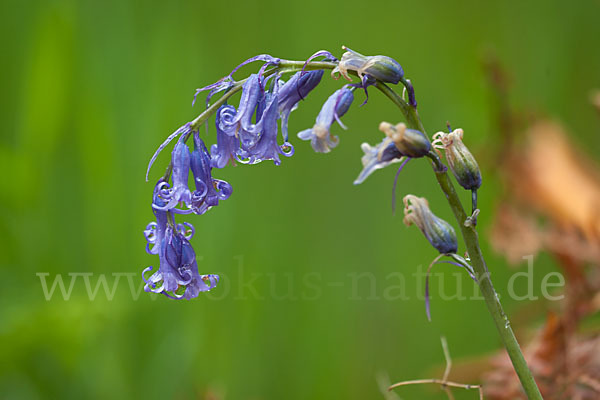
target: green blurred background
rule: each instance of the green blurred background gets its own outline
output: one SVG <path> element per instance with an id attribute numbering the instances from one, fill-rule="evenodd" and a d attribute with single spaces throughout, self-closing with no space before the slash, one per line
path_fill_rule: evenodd
<path id="1" fill-rule="evenodd" d="M 129 274 L 137 292 L 141 286 L 140 272 L 159 261 L 144 252 L 143 228 L 153 219 L 150 206 L 153 185 L 144 181 L 145 167 L 153 151 L 167 135 L 201 111 L 190 106 L 194 89 L 217 80 L 244 59 L 263 52 L 290 59 L 304 59 L 320 48 L 339 54 L 342 43 L 365 54 L 386 54 L 398 59 L 416 88 L 421 116 L 430 133 L 443 129 L 447 120 L 463 128 L 488 177 L 481 192 L 481 231 L 488 232 L 500 188 L 487 155 L 499 139 L 494 129 L 491 93 L 481 64 L 485 54 L 494 52 L 512 77 L 511 101 L 515 107 L 529 107 L 564 122 L 575 134 L 573 140 L 593 155 L 600 149 L 597 120 L 587 98 L 591 89 L 600 86 L 599 2 L 529 1 L 477 2 L 398 1 L 296 2 L 251 1 L 221 3 L 198 1 L 2 1 L 0 13 L 3 61 L 0 67 L 2 130 L 0 152 L 4 189 L 0 221 L 2 286 L 0 297 L 0 397 L 8 399 L 74 398 L 283 399 L 379 399 L 376 374 L 387 373 L 392 381 L 430 377 L 444 364 L 438 337 L 446 335 L 455 361 L 483 357 L 499 349 L 499 341 L 482 301 L 442 301 L 433 297 L 433 323 L 426 322 L 420 286 L 410 276 L 436 255 L 416 230 L 403 227 L 401 215 L 392 216 L 390 206 L 393 169 L 379 171 L 358 188 L 351 183 L 360 170 L 361 141 L 379 142 L 378 122 L 399 122 L 400 114 L 373 89 L 367 106 L 355 104 L 345 119 L 349 131 L 334 127 L 342 142 L 330 155 L 314 154 L 308 144 L 295 139 L 296 155 L 277 168 L 270 162 L 215 171 L 215 176 L 229 181 L 235 189 L 232 197 L 205 215 L 188 219 L 197 227 L 192 244 L 201 258 L 200 272 L 221 274 L 220 287 L 192 301 L 175 301 L 149 294 L 132 295 L 126 275 L 122 276 L 111 301 L 101 289 L 92 302 L 80 275 L 67 302 L 58 292 L 47 302 L 37 273 L 48 273 L 49 284 L 60 273 L 68 286 L 70 273 L 91 273 L 92 287 L 103 273 L 111 286 L 117 274 Z M 426 196 L 437 213 L 450 219 L 450 213 L 426 164 L 414 162 L 400 175 L 400 192 Z M 340 84 L 328 79 L 292 115 L 290 128 L 293 133 L 312 125 L 322 102 Z M 499 292 L 505 295 L 510 269 L 484 238 L 483 243 Z M 385 299 L 386 289 L 398 282 L 388 277 L 399 270 L 406 276 L 406 300 Z M 404 398 L 445 398 L 439 390 L 419 387 L 398 392 Z M 536 260 L 536 294 L 543 274 L 556 268 L 546 255 Z M 457 280 L 449 270 L 443 285 L 448 294 L 456 290 Z M 155 180 L 169 161 L 164 152 L 150 175 Z M 524 304 L 504 298 L 505 307 L 512 313 Z M 465 275 L 458 280 L 468 295 L 474 288 Z M 354 291 L 352 275 L 370 273 Z M 476 398 L 475 393 L 455 393 L 458 399 Z"/>

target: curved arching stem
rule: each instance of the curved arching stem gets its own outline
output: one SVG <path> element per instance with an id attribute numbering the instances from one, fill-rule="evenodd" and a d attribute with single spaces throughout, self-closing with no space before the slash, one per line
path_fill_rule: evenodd
<path id="1" fill-rule="evenodd" d="M 468 217 L 465 212 L 454 186 L 448 175 L 447 170 L 435 152 L 431 152 L 429 156 L 437 181 L 444 194 L 457 221 L 464 239 L 475 275 L 488 309 L 523 388 L 529 399 L 534 400 L 541 400 L 542 396 L 522 353 L 509 321 L 500 303 L 499 298 L 493 286 L 479 243 L 476 227 L 471 224 L 464 224 Z M 416 110 L 403 100 L 401 96 L 386 85 L 380 82 L 375 86 L 395 104 L 396 104 L 404 116 L 410 128 L 417 129 L 426 134 L 425 130 Z"/>
<path id="2" fill-rule="evenodd" d="M 513 364 L 514 368 L 529 399 L 540 400 L 542 397 L 524 358 L 508 319 L 502 308 L 492 282 L 480 248 L 477 231 L 473 224 L 464 224 L 468 217 L 464 210 L 453 184 L 450 179 L 446 168 L 436 153 L 432 151 L 428 156 L 431 160 L 436 179 L 446 198 L 461 230 L 481 292 L 500 336 Z M 409 127 L 427 134 L 415 107 L 406 102 L 402 97 L 384 83 L 378 81 L 374 86 L 379 90 L 398 107 L 404 116 Z M 334 69 L 337 63 L 325 61 L 313 62 L 280 60 L 279 64 L 266 71 L 264 75 L 269 76 L 276 73 L 281 74 L 295 72 L 303 70 Z M 232 96 L 241 90 L 245 79 L 233 84 L 231 88 L 199 115 L 190 124 L 193 132 L 198 130 L 218 108 L 222 105 Z M 163 180 L 168 180 L 173 168 L 170 163 Z M 348 71 L 355 75 L 355 71 Z"/>

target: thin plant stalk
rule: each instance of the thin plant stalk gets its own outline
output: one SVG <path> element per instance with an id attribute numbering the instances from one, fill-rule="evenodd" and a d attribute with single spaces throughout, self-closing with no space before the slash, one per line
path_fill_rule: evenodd
<path id="1" fill-rule="evenodd" d="M 476 229 L 472 224 L 466 224 L 468 216 L 465 212 L 454 186 L 447 173 L 446 169 L 435 152 L 431 152 L 430 156 L 437 181 L 445 196 L 458 223 L 482 294 L 495 325 L 523 388 L 529 399 L 542 399 L 539 389 L 527 364 L 510 324 L 509 320 L 502 307 L 491 280 L 490 275 L 481 250 Z M 406 119 L 407 123 L 411 128 L 426 132 L 416 110 L 403 100 L 399 95 L 386 85 L 379 82 L 376 87 L 399 107 Z"/>
<path id="2" fill-rule="evenodd" d="M 504 312 L 490 278 L 489 273 L 480 248 L 477 231 L 474 224 L 466 223 L 468 216 L 465 212 L 457 193 L 445 167 L 436 153 L 432 151 L 429 156 L 437 180 L 446 198 L 459 225 L 481 292 L 507 352 L 524 390 L 529 399 L 534 400 L 542 399 L 539 389 L 525 360 L 508 319 Z M 374 86 L 393 102 L 399 108 L 406 120 L 408 126 L 427 134 L 418 115 L 416 108 L 407 103 L 401 96 L 384 83 L 378 81 Z M 316 62 L 310 62 L 281 60 L 279 64 L 266 72 L 265 76 L 277 73 L 285 73 L 303 70 L 332 69 L 338 64 L 326 61 Z M 240 91 L 245 80 L 241 80 L 235 83 L 222 97 L 217 100 L 195 119 L 190 123 L 193 130 L 199 129 L 215 111 L 219 107 L 226 102 L 229 97 Z M 164 178 L 168 178 L 172 167 L 170 163 Z M 355 75 L 355 71 L 348 71 Z"/>

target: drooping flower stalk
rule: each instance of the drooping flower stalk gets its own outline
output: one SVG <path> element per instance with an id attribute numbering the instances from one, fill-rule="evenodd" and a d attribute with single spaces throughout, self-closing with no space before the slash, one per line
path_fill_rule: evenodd
<path id="1" fill-rule="evenodd" d="M 396 162 L 402 162 L 401 169 L 409 159 L 426 157 L 431 159 L 436 178 L 458 222 L 472 265 L 463 265 L 477 281 L 492 317 L 526 393 L 530 399 L 541 399 L 541 395 L 529 370 L 493 287 L 479 244 L 473 216 L 467 216 L 447 172 L 447 168 L 434 150 L 418 115 L 414 88 L 399 63 L 387 56 L 364 56 L 345 47 L 346 52 L 339 61 L 327 51 L 318 51 L 307 61 L 289 61 L 264 54 L 248 59 L 219 81 L 198 90 L 196 94 L 208 90 L 206 109 L 196 118 L 169 136 L 153 156 L 148 168 L 169 142 L 179 136 L 167 171 L 155 187 L 152 204 L 157 221 L 148 225 L 145 231 L 149 253 L 159 255 L 161 267 L 146 279 L 146 289 L 178 299 L 196 297 L 199 292 L 212 289 L 218 281 L 217 275 L 199 275 L 194 251 L 189 241 L 194 232 L 187 234 L 187 225 L 174 223 L 175 213 L 203 214 L 230 196 L 232 189 L 228 183 L 212 177 L 212 168 L 222 168 L 233 160 L 252 164 L 271 159 L 278 166 L 280 162 L 279 155 L 293 155 L 293 147 L 288 141 L 288 115 L 320 82 L 324 70 L 331 70 L 349 80 L 351 75 L 359 77 L 360 82 L 346 86 L 331 95 L 324 105 L 314 127 L 301 132 L 300 139 L 309 140 L 316 152 L 327 152 L 338 144 L 337 137 L 332 138 L 329 131 L 333 123 L 347 111 L 354 97 L 353 90 L 357 87 L 363 88 L 366 94 L 368 86 L 374 86 L 399 107 L 406 120 L 406 125 L 383 124 L 380 128 L 387 136 L 376 148 L 363 143 L 363 170 L 355 183 L 361 183 L 374 171 Z M 416 215 L 418 210 L 413 207 L 414 217 L 408 218 L 419 226 L 430 242 L 442 253 L 455 256 L 455 235 L 446 222 L 420 226 Z M 482 182 L 468 168 L 449 159 L 453 172 L 461 185 L 475 191 Z M 209 153 L 199 135 L 199 130 L 217 110 L 217 141 Z M 256 61 L 263 63 L 258 72 L 243 80 L 235 81 L 232 75 L 242 66 Z M 402 83 L 408 97 L 407 101 L 387 85 Z M 243 91 L 238 107 L 226 104 L 238 91 Z M 194 178 L 196 191 L 189 190 L 187 180 L 190 170 Z M 190 153 L 185 142 L 194 136 L 194 150 Z M 463 147 L 454 161 L 468 158 Z M 281 119 L 282 145 L 278 139 L 278 119 Z M 296 73 L 286 83 L 282 83 L 284 75 Z M 326 56 L 324 61 L 311 61 L 318 56 Z M 223 94 L 211 104 L 212 97 L 219 93 Z"/>
<path id="2" fill-rule="evenodd" d="M 492 318 L 525 392 L 529 399 L 541 400 L 542 396 L 524 357 L 505 313 L 500 303 L 499 298 L 493 286 L 490 275 L 479 244 L 478 234 L 474 224 L 465 224 L 469 217 L 465 212 L 454 186 L 447 173 L 447 168 L 441 161 L 436 152 L 432 151 L 428 156 L 431 160 L 436 179 L 449 204 L 457 222 L 464 240 L 478 284 Z M 415 108 L 410 106 L 395 92 L 383 83 L 379 83 L 375 86 L 397 106 L 403 114 L 409 127 L 426 132 Z"/>

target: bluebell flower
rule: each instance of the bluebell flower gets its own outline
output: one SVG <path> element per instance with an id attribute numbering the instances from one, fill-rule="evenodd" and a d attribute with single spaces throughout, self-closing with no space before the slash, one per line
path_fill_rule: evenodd
<path id="1" fill-rule="evenodd" d="M 256 145 L 246 151 L 244 155 L 250 164 L 254 164 L 266 160 L 273 160 L 276 165 L 280 165 L 280 160 L 279 155 L 291 156 L 294 152 L 293 146 L 287 142 L 280 146 L 277 141 L 278 133 L 278 125 L 277 121 L 279 117 L 278 106 L 279 102 L 278 100 L 279 96 L 277 83 L 275 81 L 274 92 L 265 93 L 266 106 L 260 120 L 261 133 Z M 284 148 L 290 149 L 288 152 L 284 151 Z"/>
<path id="2" fill-rule="evenodd" d="M 215 287 L 219 277 L 215 275 L 199 275 L 197 265 L 195 253 L 188 240 L 193 236 L 193 229 L 190 234 L 185 226 L 180 224 L 174 228 L 168 224 L 159 249 L 160 269 L 147 278 L 143 277 L 146 272 L 152 271 L 152 265 L 143 271 L 142 276 L 146 284 L 144 288 L 146 292 L 162 293 L 171 298 L 179 299 L 183 298 L 190 299 L 196 297 L 200 291 L 206 291 Z"/>
<path id="3" fill-rule="evenodd" d="M 406 195 L 404 199 L 405 208 L 404 213 L 405 213 L 404 222 L 407 226 L 414 224 L 420 229 L 432 246 L 438 250 L 442 254 L 447 254 L 456 253 L 457 249 L 457 237 L 454 229 L 449 223 L 438 217 L 430 210 L 427 200 L 424 198 L 420 198 L 413 195 Z"/>
<path id="4" fill-rule="evenodd" d="M 403 162 L 398 173 L 410 159 L 424 157 L 431 151 L 431 144 L 428 139 L 422 132 L 412 129 L 408 129 L 404 123 L 400 123 L 395 126 L 386 122 L 381 122 L 378 128 L 387 135 L 381 143 L 374 147 L 364 142 L 361 147 L 365 153 L 361 160 L 364 168 L 359 175 L 353 184 L 360 184 L 371 174 L 376 170 L 397 162 Z"/>
<path id="5" fill-rule="evenodd" d="M 332 94 L 326 101 L 316 119 L 316 122 L 312 129 L 305 130 L 298 133 L 298 137 L 303 140 L 310 140 L 313 148 L 316 152 L 327 153 L 339 143 L 339 138 L 330 136 L 330 129 L 333 122 L 337 120 L 343 128 L 344 127 L 339 118 L 347 112 L 354 99 L 353 90 L 347 87 L 343 87 Z"/>
<path id="6" fill-rule="evenodd" d="M 219 127 L 228 134 L 235 132 L 238 136 L 240 140 L 241 149 L 246 150 L 254 146 L 257 142 L 260 129 L 260 122 L 256 124 L 252 124 L 252 118 L 254 114 L 262 95 L 263 89 L 260 82 L 261 78 L 258 74 L 252 74 L 246 81 L 242 88 L 242 93 L 238 109 L 235 117 L 230 120 L 225 120 Z"/>
<path id="7" fill-rule="evenodd" d="M 360 184 L 375 171 L 394 163 L 402 162 L 402 161 L 406 162 L 409 160 L 398 149 L 392 140 L 388 138 L 384 138 L 383 141 L 376 146 L 372 146 L 367 143 L 364 143 L 360 146 L 364 153 L 363 157 L 360 159 L 363 165 L 363 169 L 353 184 Z"/>
<path id="8" fill-rule="evenodd" d="M 153 195 L 152 210 L 156 218 L 156 222 L 149 223 L 144 231 L 144 235 L 147 241 L 146 251 L 150 254 L 159 254 L 159 249 L 163 239 L 167 224 L 167 212 L 163 210 L 167 203 L 160 195 L 161 193 L 161 188 L 163 181 L 162 178 L 155 186 Z M 155 208 L 154 205 L 158 205 L 159 209 Z"/>
<path id="9" fill-rule="evenodd" d="M 262 128 L 261 123 L 262 118 L 272 96 L 272 92 L 280 87 L 282 83 L 277 76 L 273 81 L 270 86 L 269 90 L 265 90 L 261 85 L 261 90 L 259 93 L 258 99 L 254 113 L 254 119 L 257 130 L 259 134 Z M 272 76 L 265 79 L 264 86 L 268 86 L 268 80 L 274 77 Z"/>
<path id="10" fill-rule="evenodd" d="M 182 136 L 174 148 L 172 154 L 172 179 L 173 185 L 171 188 L 167 182 L 163 182 L 159 184 L 160 196 L 167 202 L 164 206 L 154 203 L 153 207 L 158 210 L 171 211 L 185 214 L 191 212 L 189 209 L 192 205 L 192 193 L 188 187 L 188 181 L 191 157 L 189 149 L 184 140 L 185 136 Z M 183 210 L 175 207 L 181 203 L 185 204 L 189 210 Z"/>
<path id="11" fill-rule="evenodd" d="M 167 226 L 163 237 L 159 246 L 159 255 L 160 265 L 158 270 L 147 279 L 144 276 L 145 273 L 153 270 L 152 265 L 142 272 L 142 276 L 146 284 L 144 289 L 148 292 L 160 293 L 174 292 L 178 290 L 180 285 L 185 286 L 191 282 L 191 276 L 185 273 L 185 266 L 191 264 L 195 258 L 195 254 L 187 239 L 177 231 L 174 232 L 172 226 Z M 179 256 L 176 256 L 175 250 L 179 251 Z"/>
<path id="12" fill-rule="evenodd" d="M 185 291 L 181 297 L 177 297 L 177 299 L 184 299 L 189 300 L 198 296 L 199 293 L 208 291 L 212 289 L 216 286 L 219 281 L 219 275 L 213 274 L 208 274 L 200 275 L 198 272 L 197 262 L 195 260 L 190 267 L 189 271 L 192 277 L 191 281 L 186 287 Z"/>
<path id="13" fill-rule="evenodd" d="M 223 168 L 229 163 L 234 163 L 239 150 L 240 142 L 234 131 L 230 128 L 227 132 L 224 128 L 231 127 L 231 122 L 236 114 L 236 110 L 234 106 L 228 105 L 224 105 L 219 108 L 216 114 L 217 143 L 211 146 L 211 166 L 217 168 Z"/>
<path id="14" fill-rule="evenodd" d="M 281 88 L 279 92 L 278 107 L 279 105 L 279 113 L 281 117 L 281 128 L 284 141 L 288 141 L 288 121 L 290 113 L 297 108 L 297 104 L 307 96 L 320 82 L 324 72 L 323 70 L 314 70 L 316 71 L 302 72 L 298 72 L 291 77 Z"/>
<path id="15" fill-rule="evenodd" d="M 183 137 L 187 136 L 191 131 L 191 127 L 190 123 L 186 123 L 186 124 L 180 127 L 167 138 L 159 147 L 155 152 L 152 157 L 147 167 L 146 176 L 146 181 L 148 181 L 149 172 L 153 164 L 159 155 L 162 151 L 172 140 L 181 135 Z"/>
<path id="16" fill-rule="evenodd" d="M 218 205 L 219 200 L 226 200 L 232 193 L 232 188 L 230 184 L 225 181 L 213 178 L 211 173 L 212 169 L 211 162 L 211 158 L 204 143 L 200 138 L 198 132 L 194 133 L 194 150 L 191 155 L 191 167 L 196 185 L 198 195 L 193 198 L 191 207 L 194 214 L 203 214 L 212 207 Z"/>

